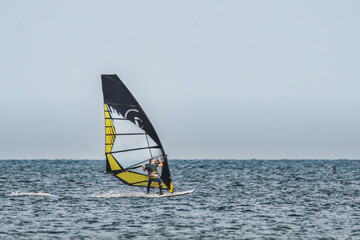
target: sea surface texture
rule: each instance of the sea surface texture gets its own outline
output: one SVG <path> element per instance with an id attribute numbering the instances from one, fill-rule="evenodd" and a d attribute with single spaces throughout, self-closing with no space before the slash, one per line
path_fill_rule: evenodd
<path id="1" fill-rule="evenodd" d="M 196 188 L 195 192 L 188 195 L 158 199 L 154 188 L 150 191 L 154 194 L 146 198 L 145 188 L 126 186 L 113 176 L 105 174 L 105 161 L 73 160 L 9 160 L 0 162 L 0 239 L 360 239 L 360 161 L 340 160 L 335 161 L 317 160 L 285 160 L 273 161 L 251 160 L 242 161 L 230 160 L 223 161 L 207 160 L 169 160 L 175 191 L 183 191 Z"/>

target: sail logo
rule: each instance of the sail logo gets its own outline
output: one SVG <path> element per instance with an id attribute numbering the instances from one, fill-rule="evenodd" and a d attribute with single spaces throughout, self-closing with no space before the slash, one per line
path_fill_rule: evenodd
<path id="1" fill-rule="evenodd" d="M 139 116 L 137 115 L 139 115 L 139 111 L 136 109 L 131 109 L 127 110 L 125 114 L 125 118 L 130 120 L 133 119 L 133 121 L 139 128 L 143 128 L 144 127 L 143 122 Z"/>

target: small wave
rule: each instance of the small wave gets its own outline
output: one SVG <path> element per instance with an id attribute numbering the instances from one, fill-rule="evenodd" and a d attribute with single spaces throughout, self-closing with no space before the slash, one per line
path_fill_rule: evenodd
<path id="1" fill-rule="evenodd" d="M 17 192 L 13 192 L 9 195 L 12 196 L 43 196 L 50 197 L 55 196 L 49 193 L 48 193 L 36 192 L 38 193 L 32 192 L 27 193 Z"/>

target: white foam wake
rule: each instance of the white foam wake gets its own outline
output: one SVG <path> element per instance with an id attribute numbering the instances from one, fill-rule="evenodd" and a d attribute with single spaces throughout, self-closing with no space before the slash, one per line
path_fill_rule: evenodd
<path id="1" fill-rule="evenodd" d="M 158 194 L 152 193 L 154 194 L 147 194 L 144 192 L 117 192 L 111 191 L 107 193 L 97 194 L 93 194 L 92 197 L 103 198 L 129 198 L 138 197 L 153 198 L 157 198 L 161 196 Z"/>
<path id="2" fill-rule="evenodd" d="M 50 197 L 55 196 L 49 193 L 37 192 L 38 193 L 34 192 L 25 193 L 21 192 L 13 192 L 9 195 L 12 196 L 43 196 Z"/>
<path id="3" fill-rule="evenodd" d="M 145 198 L 160 198 L 167 197 L 180 196 L 192 193 L 196 190 L 195 189 L 191 189 L 191 190 L 184 191 L 182 192 L 178 192 L 172 193 L 164 192 L 164 195 L 160 195 L 154 191 L 150 194 L 146 194 L 145 192 L 118 192 L 110 191 L 107 193 L 98 194 L 94 194 L 90 197 L 107 198 L 130 198 L 134 197 Z"/>

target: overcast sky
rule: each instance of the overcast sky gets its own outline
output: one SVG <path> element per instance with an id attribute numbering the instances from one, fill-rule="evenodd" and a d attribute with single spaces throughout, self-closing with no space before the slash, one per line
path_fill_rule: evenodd
<path id="1" fill-rule="evenodd" d="M 157 131 L 169 158 L 257 159 L 334 159 L 343 158 L 360 159 L 360 1 L 126 1 L 28 1 L 0 0 L 0 159 L 104 159 L 104 125 L 103 104 L 100 74 L 116 72 L 141 104 Z"/>

